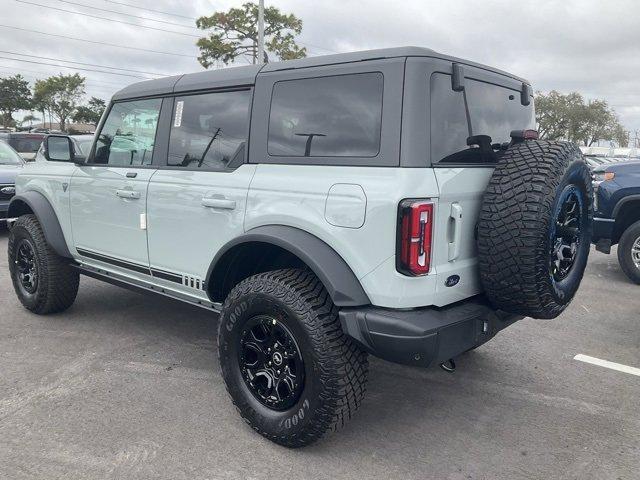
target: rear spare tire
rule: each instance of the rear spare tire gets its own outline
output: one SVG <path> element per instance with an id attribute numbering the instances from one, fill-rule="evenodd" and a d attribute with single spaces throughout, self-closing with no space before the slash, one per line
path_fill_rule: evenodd
<path id="1" fill-rule="evenodd" d="M 593 192 L 590 172 L 578 147 L 571 143 L 555 141 L 528 140 L 511 145 L 500 159 L 491 178 L 483 199 L 478 228 L 478 252 L 481 281 L 487 296 L 494 306 L 505 311 L 535 318 L 555 318 L 567 307 L 579 287 L 586 265 L 590 248 Z"/>

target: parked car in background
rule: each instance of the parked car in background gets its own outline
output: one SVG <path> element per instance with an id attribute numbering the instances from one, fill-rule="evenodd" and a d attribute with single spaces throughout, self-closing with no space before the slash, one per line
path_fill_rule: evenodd
<path id="1" fill-rule="evenodd" d="M 595 194 L 594 199 L 594 228 L 593 241 L 596 245 L 596 250 L 609 254 L 613 245 L 618 245 L 618 259 L 621 267 L 627 276 L 636 283 L 640 284 L 640 161 L 629 161 L 602 165 L 593 170 Z"/>
<path id="2" fill-rule="evenodd" d="M 14 150 L 18 152 L 23 159 L 29 161 L 34 160 L 37 152 L 41 145 L 42 141 L 46 135 L 39 133 L 10 133 L 6 141 Z"/>
<path id="3" fill-rule="evenodd" d="M 6 219 L 9 204 L 11 199 L 15 194 L 15 181 L 16 177 L 24 165 L 24 161 L 16 151 L 5 142 L 0 139 L 0 222 L 4 223 Z"/>
<path id="4" fill-rule="evenodd" d="M 68 137 L 70 138 L 74 147 L 74 152 L 77 157 L 87 157 L 91 149 L 92 143 L 93 145 L 94 135 L 69 135 Z M 36 153 L 35 161 L 47 161 L 46 157 L 44 153 L 44 141 L 38 150 L 37 155 Z"/>

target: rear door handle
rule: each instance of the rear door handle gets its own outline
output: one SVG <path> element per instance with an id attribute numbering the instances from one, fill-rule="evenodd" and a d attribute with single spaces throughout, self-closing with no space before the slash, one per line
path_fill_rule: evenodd
<path id="1" fill-rule="evenodd" d="M 202 205 L 207 208 L 222 209 L 232 210 L 236 208 L 236 203 L 234 200 L 230 200 L 223 197 L 204 197 L 202 200 Z"/>
<path id="2" fill-rule="evenodd" d="M 451 208 L 450 219 L 452 220 L 453 236 L 452 241 L 448 243 L 448 261 L 455 261 L 459 256 L 462 231 L 462 209 L 461 205 L 457 203 L 452 203 Z"/>
<path id="3" fill-rule="evenodd" d="M 139 191 L 122 189 L 118 189 L 117 191 L 116 189 L 116 195 L 121 198 L 130 199 L 140 199 L 141 196 Z"/>

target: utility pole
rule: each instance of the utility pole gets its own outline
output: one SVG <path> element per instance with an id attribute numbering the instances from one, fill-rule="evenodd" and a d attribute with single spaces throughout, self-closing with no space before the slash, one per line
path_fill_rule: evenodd
<path id="1" fill-rule="evenodd" d="M 264 64 L 264 0 L 259 0 L 258 17 L 258 41 L 257 64 Z"/>

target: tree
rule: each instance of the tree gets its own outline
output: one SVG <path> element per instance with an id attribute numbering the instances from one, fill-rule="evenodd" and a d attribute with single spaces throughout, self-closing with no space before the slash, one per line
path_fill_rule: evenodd
<path id="1" fill-rule="evenodd" d="M 584 98 L 577 91 L 565 95 L 553 90 L 546 94 L 538 92 L 535 99 L 536 111 L 536 118 L 540 138 L 552 140 L 558 140 L 562 139 L 590 146 L 601 140 L 615 140 L 620 146 L 624 141 L 624 129 L 620 124 L 617 116 L 604 100 L 592 100 L 585 102 Z"/>
<path id="2" fill-rule="evenodd" d="M 60 74 L 46 79 L 37 81 L 35 87 L 39 101 L 44 102 L 50 111 L 58 120 L 60 129 L 64 131 L 66 127 L 67 120 L 76 109 L 85 92 L 84 87 L 85 78 L 76 73 L 72 75 L 66 75 Z"/>
<path id="3" fill-rule="evenodd" d="M 31 94 L 29 84 L 20 74 L 14 76 L 0 79 L 0 112 L 1 116 L 0 121 L 4 126 L 12 126 L 16 124 L 13 118 L 13 113 L 19 110 L 30 108 Z"/>
<path id="4" fill-rule="evenodd" d="M 626 130 L 622 125 L 618 124 L 615 129 L 613 135 L 613 139 L 619 147 L 623 147 L 625 148 L 629 147 L 630 139 L 630 131 Z"/>
<path id="5" fill-rule="evenodd" d="M 77 122 L 87 123 L 96 126 L 99 122 L 105 109 L 106 105 L 105 101 L 96 97 L 91 97 L 86 106 L 78 106 L 73 116 L 74 121 Z"/>
<path id="6" fill-rule="evenodd" d="M 258 41 L 257 23 L 258 19 L 258 6 L 253 2 L 244 3 L 241 8 L 232 8 L 227 12 L 216 12 L 210 16 L 202 16 L 196 20 L 197 27 L 203 30 L 214 29 L 207 37 L 200 38 L 196 43 L 200 50 L 199 62 L 206 68 L 211 67 L 217 61 L 221 61 L 226 65 L 235 60 L 238 56 L 249 54 L 254 65 L 257 61 Z M 298 46 L 295 41 L 295 35 L 299 35 L 302 30 L 302 21 L 292 14 L 283 14 L 277 7 L 266 7 L 264 13 L 265 26 L 264 31 L 266 60 L 270 59 L 267 51 L 284 60 L 306 57 L 306 48 Z"/>
<path id="7" fill-rule="evenodd" d="M 29 128 L 31 128 L 33 124 L 33 122 L 36 122 L 40 120 L 40 119 L 36 117 L 32 114 L 27 114 L 21 121 L 21 126 L 23 126 L 27 123 L 29 124 Z"/>

